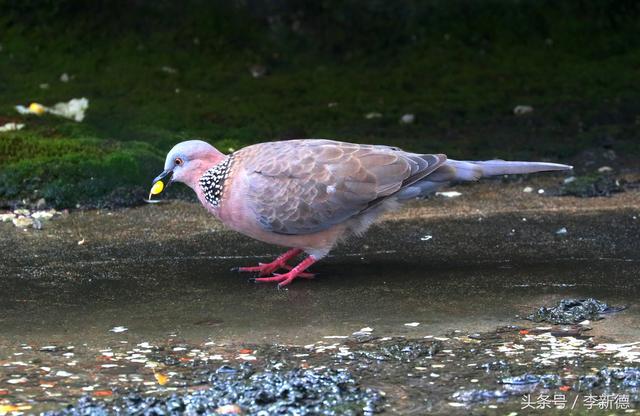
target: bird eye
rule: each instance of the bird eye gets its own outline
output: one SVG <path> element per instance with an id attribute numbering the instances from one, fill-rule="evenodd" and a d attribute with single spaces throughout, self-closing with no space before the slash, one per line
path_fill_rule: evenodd
<path id="1" fill-rule="evenodd" d="M 176 158 L 174 162 L 176 166 L 179 166 L 183 164 L 183 160 L 180 158 Z"/>

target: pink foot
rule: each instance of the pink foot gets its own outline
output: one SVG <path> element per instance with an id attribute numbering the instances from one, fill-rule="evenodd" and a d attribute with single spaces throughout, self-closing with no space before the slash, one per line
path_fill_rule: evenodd
<path id="1" fill-rule="evenodd" d="M 267 276 L 272 274 L 276 271 L 282 268 L 289 270 L 291 270 L 291 266 L 289 266 L 286 262 L 300 254 L 303 251 L 300 249 L 291 249 L 277 258 L 271 263 L 261 263 L 257 266 L 247 267 L 239 267 L 233 270 L 241 272 L 248 272 L 257 273 L 261 276 Z"/>
<path id="2" fill-rule="evenodd" d="M 292 268 L 289 272 L 282 274 L 276 274 L 272 277 L 256 278 L 255 281 L 258 282 L 277 282 L 280 288 L 285 286 L 291 283 L 296 277 L 310 278 L 314 276 L 309 273 L 305 273 L 303 272 L 317 260 L 311 256 L 309 256 L 296 266 Z"/>

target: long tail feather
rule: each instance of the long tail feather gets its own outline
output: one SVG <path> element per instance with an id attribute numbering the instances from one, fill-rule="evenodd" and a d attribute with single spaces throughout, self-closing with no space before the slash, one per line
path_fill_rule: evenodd
<path id="1" fill-rule="evenodd" d="M 501 160 L 477 161 L 460 161 L 448 159 L 445 163 L 422 180 L 403 190 L 398 196 L 402 200 L 432 194 L 440 188 L 454 181 L 476 181 L 481 178 L 499 175 L 514 174 L 524 174 L 548 171 L 563 171 L 572 169 L 572 166 L 561 164 L 542 162 L 505 161 Z"/>
<path id="2" fill-rule="evenodd" d="M 472 163 L 480 168 L 482 172 L 482 177 L 509 174 L 524 174 L 547 171 L 562 171 L 572 169 L 572 166 L 562 164 L 541 162 L 529 162 L 513 161 L 492 160 L 488 161 L 483 161 L 465 162 L 468 163 Z"/>

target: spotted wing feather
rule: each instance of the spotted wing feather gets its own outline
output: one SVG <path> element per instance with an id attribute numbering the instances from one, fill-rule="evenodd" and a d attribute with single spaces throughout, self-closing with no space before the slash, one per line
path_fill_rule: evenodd
<path id="1" fill-rule="evenodd" d="M 324 140 L 294 140 L 259 144 L 245 148 L 234 155 L 241 162 L 247 177 L 247 187 L 246 202 L 263 228 L 272 232 L 284 234 L 305 234 L 317 232 L 344 221 L 367 210 L 407 186 L 425 177 L 447 160 L 444 155 L 421 155 L 404 152 L 397 148 L 385 146 L 362 145 Z"/>

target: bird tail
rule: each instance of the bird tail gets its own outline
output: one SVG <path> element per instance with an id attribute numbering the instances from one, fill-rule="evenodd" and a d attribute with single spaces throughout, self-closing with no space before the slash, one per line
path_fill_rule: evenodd
<path id="1" fill-rule="evenodd" d="M 574 168 L 568 165 L 553 163 L 539 162 L 506 161 L 500 160 L 478 161 L 460 161 L 448 159 L 444 164 L 420 181 L 407 188 L 400 195 L 400 199 L 407 199 L 419 196 L 425 196 L 435 192 L 442 187 L 456 181 L 476 181 L 482 178 L 500 175 L 513 174 L 525 174 L 548 171 L 565 171 Z"/>
<path id="2" fill-rule="evenodd" d="M 563 171 L 572 169 L 572 166 L 554 163 L 540 162 L 505 161 L 501 160 L 477 161 L 460 161 L 448 159 L 446 163 L 426 178 L 431 181 L 439 182 L 444 181 L 474 181 L 484 177 L 511 174 L 524 174 L 548 171 Z"/>

